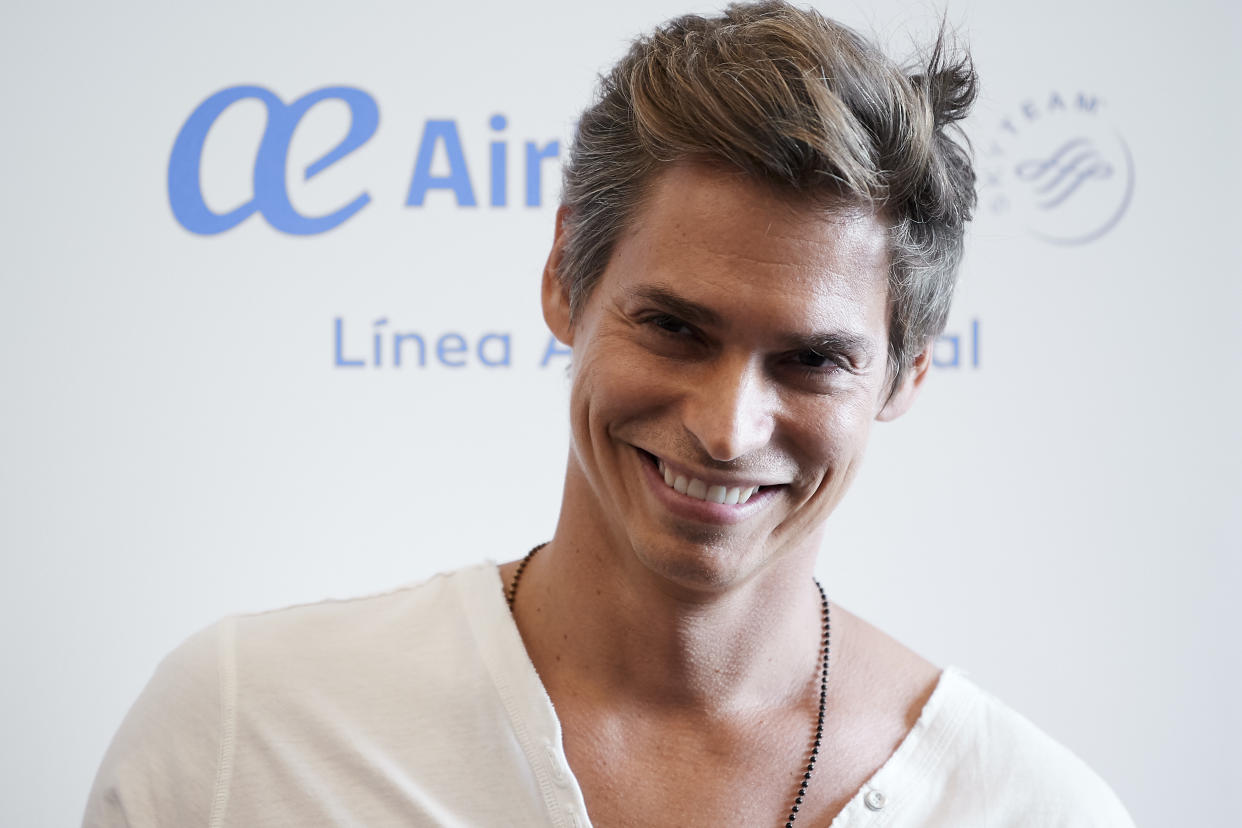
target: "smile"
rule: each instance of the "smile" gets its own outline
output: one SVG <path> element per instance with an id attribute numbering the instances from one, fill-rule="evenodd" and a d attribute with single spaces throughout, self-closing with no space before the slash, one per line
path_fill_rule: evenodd
<path id="1" fill-rule="evenodd" d="M 656 457 L 656 465 L 667 486 L 682 494 L 702 501 L 728 505 L 745 504 L 761 486 L 737 487 L 728 487 L 710 484 L 700 479 L 676 474 L 660 459 Z"/>

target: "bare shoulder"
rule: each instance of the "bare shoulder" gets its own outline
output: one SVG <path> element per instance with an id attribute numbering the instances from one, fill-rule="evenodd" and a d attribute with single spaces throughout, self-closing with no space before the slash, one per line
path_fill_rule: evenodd
<path id="1" fill-rule="evenodd" d="M 833 664 L 831 681 L 834 705 L 839 720 L 848 731 L 845 736 L 878 738 L 893 751 L 914 725 L 939 681 L 941 669 L 891 636 L 840 606 L 833 605 Z"/>

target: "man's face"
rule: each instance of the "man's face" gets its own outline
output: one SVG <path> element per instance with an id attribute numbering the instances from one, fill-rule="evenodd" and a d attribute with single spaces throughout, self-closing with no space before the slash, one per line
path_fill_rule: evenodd
<path id="1" fill-rule="evenodd" d="M 570 325 L 559 280 L 545 276 L 545 312 L 556 334 L 573 346 L 570 479 L 566 505 L 614 550 L 630 550 L 650 570 L 686 588 L 708 589 L 734 582 L 791 553 L 815 554 L 823 523 L 847 489 L 862 457 L 872 421 L 885 410 L 887 337 L 887 254 L 885 226 L 871 214 L 847 210 L 831 213 L 791 205 L 738 176 L 698 166 L 680 165 L 661 173 L 578 317 Z"/>

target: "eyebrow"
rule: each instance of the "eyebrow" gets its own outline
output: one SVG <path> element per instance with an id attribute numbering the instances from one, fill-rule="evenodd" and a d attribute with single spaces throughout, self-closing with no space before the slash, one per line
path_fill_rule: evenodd
<path id="1" fill-rule="evenodd" d="M 854 361 L 861 364 L 869 363 L 875 356 L 872 342 L 868 337 L 842 332 L 823 332 L 804 335 L 794 334 L 782 336 L 788 350 L 809 350 L 823 355 L 844 354 L 855 357 Z M 703 305 L 684 298 L 664 287 L 649 285 L 635 288 L 627 292 L 631 299 L 656 305 L 685 322 L 702 326 L 720 326 L 724 320 L 717 312 Z"/>
<path id="2" fill-rule="evenodd" d="M 690 301 L 663 287 L 649 285 L 636 288 L 629 291 L 630 298 L 640 301 L 644 301 L 660 306 L 683 321 L 699 325 L 718 326 L 723 322 L 720 315 L 706 306 Z"/>

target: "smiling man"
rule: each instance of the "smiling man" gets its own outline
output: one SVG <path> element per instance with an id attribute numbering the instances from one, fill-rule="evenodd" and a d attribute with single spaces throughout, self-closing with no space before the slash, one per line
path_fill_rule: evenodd
<path id="1" fill-rule="evenodd" d="M 825 825 L 894 751 L 934 690 L 939 670 L 837 608 L 830 621 L 836 657 L 825 662 L 829 616 L 812 575 L 825 521 L 854 478 L 873 420 L 894 417 L 908 406 L 928 367 L 925 349 L 897 379 L 888 362 L 890 230 L 874 206 L 849 203 L 835 188 L 827 207 L 704 158 L 680 157 L 651 176 L 595 284 L 575 312 L 566 252 L 573 206 L 562 209 L 557 241 L 544 278 L 544 315 L 555 334 L 575 349 L 571 404 L 572 443 L 561 515 L 554 539 L 525 563 L 504 568 L 521 636 L 564 726 L 564 751 L 598 824 L 765 825 L 784 817 Z M 820 684 L 831 671 L 832 681 L 820 721 Z"/>
<path id="2" fill-rule="evenodd" d="M 975 190 L 969 155 L 950 132 L 975 97 L 974 72 L 938 42 L 920 68 L 905 73 L 846 27 L 781 3 L 733 6 L 721 18 L 681 17 L 639 41 L 609 75 L 578 127 L 542 288 L 543 313 L 554 335 L 573 348 L 570 443 L 562 507 L 553 539 L 517 561 L 477 566 L 383 595 L 227 619 L 191 639 L 165 661 L 113 742 L 88 806 L 87 825 L 768 826 L 1130 826 L 1130 819 L 1107 787 L 1077 759 L 953 670 L 940 669 L 829 601 L 813 575 L 825 523 L 857 474 L 873 423 L 904 414 L 927 376 L 931 345 L 945 323 Z"/>

